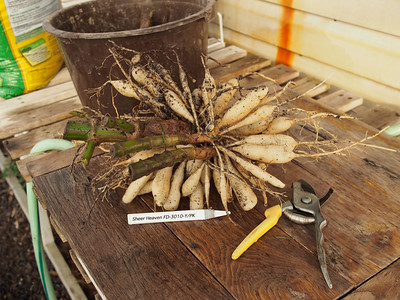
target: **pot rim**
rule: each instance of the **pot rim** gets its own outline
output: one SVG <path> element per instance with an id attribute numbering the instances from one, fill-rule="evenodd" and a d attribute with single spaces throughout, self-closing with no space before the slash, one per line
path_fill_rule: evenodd
<path id="1" fill-rule="evenodd" d="M 215 0 L 207 0 L 207 3 L 204 8 L 197 12 L 184 18 L 159 25 L 143 28 L 119 31 L 92 33 L 85 33 L 66 31 L 56 28 L 50 23 L 61 14 L 78 7 L 84 7 L 95 1 L 90 1 L 74 5 L 55 12 L 48 17 L 42 24 L 44 30 L 49 33 L 59 38 L 72 39 L 111 39 L 145 35 L 153 33 L 165 31 L 191 23 L 203 18 L 207 21 L 211 20 L 214 16 L 213 7 L 214 9 Z M 163 2 L 163 0 L 157 0 L 153 2 Z M 181 1 L 182 3 L 187 1 Z"/>

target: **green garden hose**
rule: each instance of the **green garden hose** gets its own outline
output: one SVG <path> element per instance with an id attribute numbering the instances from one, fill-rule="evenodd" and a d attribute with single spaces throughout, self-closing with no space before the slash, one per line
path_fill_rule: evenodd
<path id="1" fill-rule="evenodd" d="M 384 133 L 385 133 L 392 136 L 399 136 L 400 134 L 400 124 L 396 124 L 389 127 L 389 128 L 384 131 Z"/>
<path id="2" fill-rule="evenodd" d="M 26 189 L 30 222 L 30 226 L 35 257 L 43 287 L 47 298 L 52 300 L 56 298 L 53 286 L 47 265 L 44 254 L 43 244 L 41 237 L 40 224 L 38 206 L 38 201 L 33 191 L 33 182 L 28 182 L 26 185 Z M 31 150 L 30 153 L 38 153 L 50 150 L 65 150 L 73 147 L 73 145 L 70 141 L 58 139 L 47 139 L 37 143 Z"/>

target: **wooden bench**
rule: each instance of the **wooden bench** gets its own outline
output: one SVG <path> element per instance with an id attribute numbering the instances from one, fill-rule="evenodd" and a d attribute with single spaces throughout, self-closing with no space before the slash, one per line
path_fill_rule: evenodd
<path id="1" fill-rule="evenodd" d="M 323 206 L 323 213 L 329 224 L 324 230 L 328 269 L 333 283 L 333 290 L 327 287 L 319 269 L 313 227 L 295 225 L 284 218 L 237 261 L 231 261 L 231 253 L 240 241 L 262 220 L 265 208 L 260 202 L 254 210 L 244 213 L 232 206 L 235 224 L 225 218 L 196 222 L 165 223 L 134 226 L 127 226 L 126 213 L 149 212 L 153 206 L 151 196 L 145 195 L 127 206 L 121 203 L 119 193 L 107 201 L 96 201 L 89 188 L 75 182 L 92 176 L 104 161 L 102 156 L 94 159 L 86 171 L 79 166 L 70 171 L 75 149 L 32 156 L 28 154 L 34 144 L 46 138 L 59 137 L 71 110 L 80 108 L 80 102 L 64 68 L 47 88 L 0 103 L 0 137 L 10 158 L 17 161 L 19 169 L 25 178 L 34 181 L 36 194 L 53 219 L 58 232 L 69 245 L 87 281 L 92 282 L 100 296 L 110 299 L 122 298 L 159 299 L 195 298 L 199 299 L 306 298 L 327 299 L 343 297 L 353 299 L 372 293 L 378 298 L 394 298 L 400 294 L 396 281 L 400 273 L 400 243 L 398 214 L 400 207 L 399 166 L 398 153 L 386 152 L 380 149 L 358 147 L 348 152 L 346 156 L 332 156 L 316 160 L 300 159 L 283 166 L 271 166 L 271 171 L 288 185 L 284 191 L 290 196 L 290 184 L 301 177 L 313 185 L 321 196 L 332 186 L 335 195 Z M 224 54 L 213 53 L 221 64 L 213 63 L 211 71 L 217 82 L 258 70 L 281 86 L 292 80 L 297 84 L 290 92 L 294 95 L 303 95 L 295 104 L 307 110 L 325 110 L 343 113 L 355 111 L 363 101 L 358 96 L 320 82 L 284 65 L 274 65 L 268 60 L 246 53 L 238 57 L 237 49 L 228 48 L 227 52 L 234 57 L 224 62 Z M 373 134 L 377 130 L 358 120 L 324 120 L 323 127 L 344 139 L 363 138 L 366 133 Z M 72 299 L 84 298 L 63 261 L 60 269 L 57 265 L 62 258 L 58 257 L 52 260 Z M 397 139 L 382 134 L 370 142 L 378 146 L 400 149 Z M 264 82 L 260 77 L 248 84 L 255 85 Z M 291 134 L 298 134 L 302 127 L 295 127 Z M 215 204 L 219 202 L 215 192 L 211 196 Z M 51 235 L 51 226 L 47 225 L 47 234 Z M 21 199 L 21 205 L 26 207 L 26 200 Z M 271 199 L 269 205 L 277 204 L 276 200 Z M 49 244 L 54 245 L 54 238 L 50 237 Z M 45 252 L 51 257 L 48 246 Z"/>

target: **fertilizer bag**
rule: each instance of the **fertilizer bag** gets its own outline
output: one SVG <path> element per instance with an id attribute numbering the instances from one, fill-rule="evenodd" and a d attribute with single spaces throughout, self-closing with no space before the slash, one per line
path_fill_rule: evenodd
<path id="1" fill-rule="evenodd" d="M 44 87 L 57 73 L 64 62 L 55 37 L 45 32 L 42 27 L 43 21 L 52 13 L 60 9 L 60 3 L 56 0 L 0 0 L 0 98 L 7 99 Z"/>

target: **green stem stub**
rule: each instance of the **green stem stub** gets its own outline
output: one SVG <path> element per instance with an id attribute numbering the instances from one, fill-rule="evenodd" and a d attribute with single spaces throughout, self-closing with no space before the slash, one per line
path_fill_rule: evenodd
<path id="1" fill-rule="evenodd" d="M 88 135 L 89 135 L 92 129 L 92 126 L 88 123 L 78 122 L 72 121 L 68 121 L 65 128 L 63 136 L 64 139 L 69 140 L 84 140 L 88 139 Z"/>
<path id="2" fill-rule="evenodd" d="M 64 131 L 63 138 L 67 140 L 82 140 L 86 141 L 90 139 L 95 141 L 96 143 L 107 142 L 119 142 L 128 140 L 125 133 L 120 130 L 113 128 L 97 127 L 95 131 L 93 131 L 92 125 L 88 123 L 83 122 L 69 121 L 66 126 Z"/>
<path id="3" fill-rule="evenodd" d="M 90 160 L 92 157 L 95 146 L 95 142 L 93 141 L 88 141 L 86 145 L 86 148 L 84 154 L 83 152 L 82 161 L 83 167 L 85 167 L 86 168 L 90 161 Z"/>
<path id="4" fill-rule="evenodd" d="M 131 180 L 135 180 L 161 169 L 172 166 L 185 160 L 197 159 L 201 159 L 205 160 L 210 158 L 216 155 L 215 150 L 211 147 L 203 147 L 201 148 L 186 148 L 178 149 L 170 151 L 165 151 L 160 154 L 157 154 L 147 159 L 138 161 L 139 162 L 134 163 L 129 166 L 131 176 Z"/>
<path id="5" fill-rule="evenodd" d="M 150 136 L 115 144 L 110 148 L 110 153 L 112 157 L 121 157 L 127 154 L 141 151 L 150 149 L 161 148 L 165 148 L 178 145 L 198 144 L 205 143 L 210 143 L 214 139 L 203 134 L 190 134 L 182 133 L 175 135 L 168 135 L 164 134 L 155 136 Z"/>
<path id="6" fill-rule="evenodd" d="M 114 144 L 110 149 L 110 153 L 112 157 L 121 157 L 127 154 L 140 151 L 157 148 L 164 147 L 164 148 L 177 145 L 180 141 L 178 135 L 161 135 L 159 136 L 154 136 L 141 138 L 134 140 Z"/>
<path id="7" fill-rule="evenodd" d="M 104 126 L 108 128 L 117 128 L 126 132 L 131 133 L 135 132 L 135 126 L 132 124 L 122 119 L 121 119 L 114 117 L 108 116 L 106 116 L 102 118 L 101 123 Z"/>

